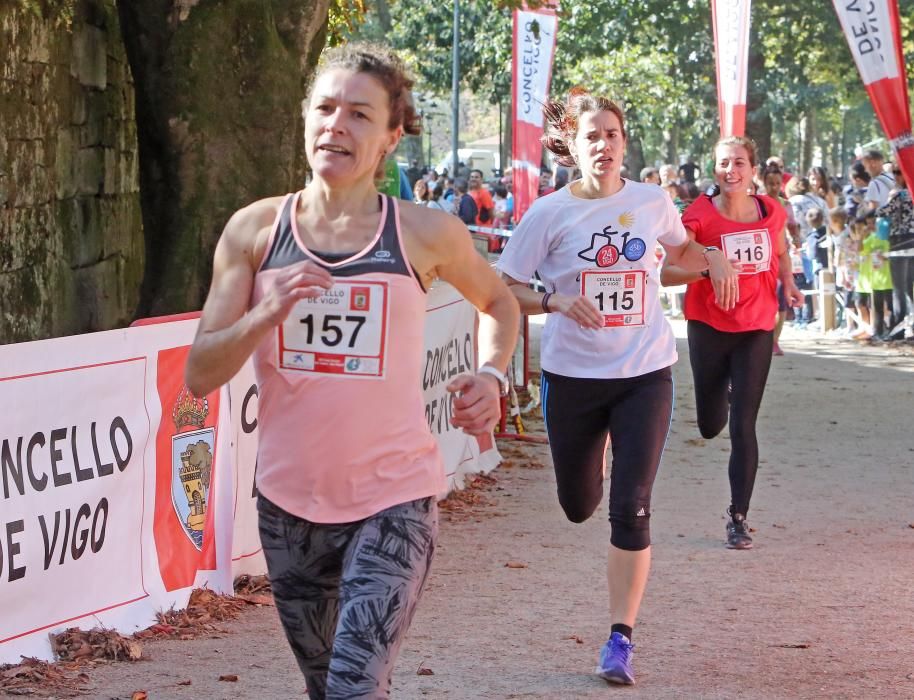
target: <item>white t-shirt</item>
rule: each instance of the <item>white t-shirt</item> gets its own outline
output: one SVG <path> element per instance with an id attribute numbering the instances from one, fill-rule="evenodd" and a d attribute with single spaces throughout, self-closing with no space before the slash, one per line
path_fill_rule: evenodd
<path id="1" fill-rule="evenodd" d="M 865 198 L 867 202 L 871 201 L 876 202 L 876 207 L 878 208 L 885 205 L 888 201 L 889 193 L 895 185 L 894 178 L 888 173 L 883 172 L 872 178 L 867 188 Z"/>
<path id="2" fill-rule="evenodd" d="M 655 252 L 658 241 L 674 247 L 686 243 L 687 235 L 671 198 L 659 187 L 625 180 L 622 190 L 606 198 L 584 199 L 573 195 L 571 185 L 536 200 L 523 217 L 497 263 L 499 271 L 524 282 L 538 272 L 547 290 L 564 295 L 582 295 L 582 278 L 592 301 L 603 308 L 607 326 L 599 330 L 584 329 L 560 313 L 549 314 L 541 341 L 541 365 L 544 370 L 564 376 L 583 378 L 626 378 L 639 376 L 675 364 L 677 357 L 675 338 L 659 302 L 659 266 Z"/>
<path id="3" fill-rule="evenodd" d="M 799 228 L 801 242 L 805 242 L 805 240 L 813 228 L 807 220 L 807 212 L 814 208 L 819 208 L 823 216 L 823 220 L 827 220 L 829 210 L 824 199 L 817 195 L 812 193 L 803 193 L 790 197 L 789 202 L 793 210 L 796 222 Z"/>

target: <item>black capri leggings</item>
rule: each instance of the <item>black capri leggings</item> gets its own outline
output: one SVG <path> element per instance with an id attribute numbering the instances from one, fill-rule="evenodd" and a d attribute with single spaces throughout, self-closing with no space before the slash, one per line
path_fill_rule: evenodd
<path id="1" fill-rule="evenodd" d="M 771 363 L 773 340 L 773 331 L 721 332 L 699 321 L 689 320 L 688 325 L 688 339 L 695 390 L 698 427 L 702 436 L 707 439 L 717 436 L 729 420 L 731 447 L 729 470 L 732 511 L 746 515 L 748 510 L 758 467 L 758 445 L 756 433 L 756 423 Z"/>
<path id="2" fill-rule="evenodd" d="M 670 426 L 673 400 L 672 372 L 669 367 L 636 377 L 616 379 L 573 378 L 542 371 L 542 404 L 556 476 L 559 502 L 569 520 L 578 524 L 589 518 L 602 500 L 607 436 L 612 437 L 612 466 L 610 474 L 609 518 L 611 525 L 611 543 L 620 549 L 632 551 L 643 550 L 650 545 L 649 519 L 652 488 Z"/>

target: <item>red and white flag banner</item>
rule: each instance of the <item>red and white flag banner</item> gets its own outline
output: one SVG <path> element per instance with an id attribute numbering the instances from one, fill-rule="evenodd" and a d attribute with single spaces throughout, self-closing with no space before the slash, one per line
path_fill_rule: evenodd
<path id="1" fill-rule="evenodd" d="M 914 143 L 901 40 L 898 0 L 832 0 L 854 59 L 878 117 L 905 176 L 906 182 L 914 183 Z"/>
<path id="2" fill-rule="evenodd" d="M 716 71 L 721 137 L 745 134 L 746 117 L 747 73 L 751 0 L 712 0 L 712 19 L 715 47 Z"/>
<path id="3" fill-rule="evenodd" d="M 543 118 L 542 107 L 548 96 L 556 44 L 557 22 L 556 12 L 557 2 L 548 7 L 544 7 L 534 10 L 524 8 L 515 11 L 513 25 L 512 93 L 513 115 L 512 169 L 513 175 L 514 217 L 517 222 L 537 196 L 542 155 L 541 137 L 543 132 Z"/>

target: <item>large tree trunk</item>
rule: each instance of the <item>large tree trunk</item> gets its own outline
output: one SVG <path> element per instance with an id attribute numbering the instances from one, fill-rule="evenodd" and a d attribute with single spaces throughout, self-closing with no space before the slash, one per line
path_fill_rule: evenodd
<path id="1" fill-rule="evenodd" d="M 747 92 L 747 115 L 746 134 L 754 140 L 757 146 L 757 161 L 762 164 L 771 155 L 772 121 L 766 103 L 768 96 L 764 85 L 759 81 L 749 80 Z M 760 48 L 760 42 L 757 36 L 750 43 L 748 62 L 748 73 L 750 75 L 765 75 L 765 56 Z"/>
<path id="2" fill-rule="evenodd" d="M 216 241 L 233 211 L 258 198 L 301 188 L 305 174 L 301 110 L 307 80 L 324 43 L 329 0 L 119 0 L 118 6 L 124 38 L 135 81 L 146 263 L 138 315 L 157 315 L 201 308 L 211 273 L 211 260 Z"/>
<path id="3" fill-rule="evenodd" d="M 818 131 L 816 110 L 814 106 L 809 106 L 806 112 L 804 123 L 804 134 L 802 156 L 801 174 L 805 174 L 812 165 L 813 155 L 813 150 L 818 138 L 817 133 Z"/>
<path id="4" fill-rule="evenodd" d="M 132 85 L 113 0 L 77 0 L 70 25 L 64 20 L 62 3 L 42 3 L 0 2 L 0 167 L 0 344 L 101 330 L 128 324 L 134 315 L 143 267 L 143 246 Z"/>

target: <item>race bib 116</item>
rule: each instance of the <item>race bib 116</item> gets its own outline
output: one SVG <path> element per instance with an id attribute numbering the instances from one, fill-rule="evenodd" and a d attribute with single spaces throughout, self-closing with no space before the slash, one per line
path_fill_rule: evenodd
<path id="1" fill-rule="evenodd" d="M 646 272 L 641 270 L 616 271 L 612 272 L 601 270 L 586 270 L 581 273 L 582 295 L 594 302 L 603 315 L 605 327 L 628 327 L 644 325 L 644 304 Z"/>
<path id="2" fill-rule="evenodd" d="M 755 274 L 770 270 L 771 248 L 770 238 L 766 229 L 757 230 L 726 234 L 722 235 L 722 245 L 723 251 L 728 260 L 734 260 L 741 264 L 740 274 Z"/>
<path id="3" fill-rule="evenodd" d="M 389 291 L 387 282 L 335 280 L 334 286 L 317 298 L 300 300 L 293 308 L 285 322 L 278 327 L 279 369 L 333 375 L 382 378 L 385 371 L 385 353 L 389 303 Z"/>

